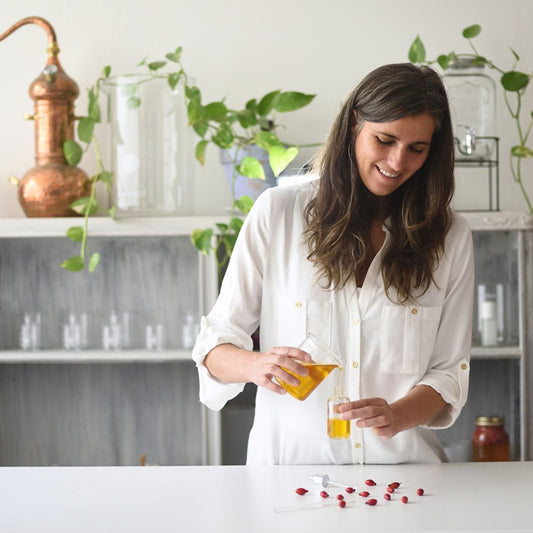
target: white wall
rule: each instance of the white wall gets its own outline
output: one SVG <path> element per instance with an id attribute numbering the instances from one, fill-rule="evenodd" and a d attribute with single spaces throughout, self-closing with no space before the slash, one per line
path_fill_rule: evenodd
<path id="1" fill-rule="evenodd" d="M 466 51 L 466 43 L 461 36 L 462 28 L 474 23 L 482 24 L 483 34 L 476 40 L 481 53 L 506 66 L 511 66 L 510 46 L 523 56 L 520 70 L 532 72 L 533 0 L 343 0 L 270 0 L 266 2 L 251 0 L 21 0 L 2 4 L 0 33 L 23 17 L 34 15 L 47 19 L 56 31 L 61 52 L 59 57 L 64 69 L 80 86 L 81 94 L 76 103 L 77 114 L 86 113 L 85 88 L 93 83 L 104 65 L 111 65 L 115 73 L 131 72 L 142 58 L 159 59 L 179 45 L 184 47 L 184 63 L 209 100 L 225 97 L 230 105 L 239 106 L 251 97 L 259 97 L 273 89 L 296 90 L 317 94 L 315 101 L 305 110 L 286 116 L 288 127 L 285 137 L 294 142 L 316 142 L 324 139 L 341 102 L 354 85 L 371 69 L 383 63 L 406 61 L 408 48 L 416 35 L 420 34 L 431 57 L 451 50 Z M 41 28 L 31 25 L 19 29 L 0 44 L 0 63 L 2 67 L 0 148 L 0 217 L 24 217 L 17 199 L 16 188 L 7 181 L 9 175 L 22 176 L 34 163 L 34 123 L 23 121 L 22 116 L 33 111 L 33 103 L 27 93 L 28 86 L 40 72 L 46 61 L 46 35 Z M 195 213 L 200 214 L 219 214 L 229 203 L 229 193 L 215 150 L 209 150 L 206 167 L 195 166 Z M 516 133 L 500 95 L 498 114 L 498 133 L 501 138 L 501 208 L 525 211 L 525 203 L 508 170 L 507 153 Z M 529 193 L 533 198 L 533 164 L 529 160 L 525 166 L 526 182 Z M 528 114 L 533 107 L 533 96 L 529 94 L 525 106 Z M 82 165 L 90 174 L 90 158 Z"/>

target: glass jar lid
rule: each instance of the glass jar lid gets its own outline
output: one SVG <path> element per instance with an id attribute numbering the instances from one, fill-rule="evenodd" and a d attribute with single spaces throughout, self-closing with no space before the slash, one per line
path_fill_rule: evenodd
<path id="1" fill-rule="evenodd" d="M 481 426 L 504 426 L 504 417 L 499 415 L 492 415 L 488 416 L 482 415 L 484 416 L 476 416 L 476 425 Z"/>

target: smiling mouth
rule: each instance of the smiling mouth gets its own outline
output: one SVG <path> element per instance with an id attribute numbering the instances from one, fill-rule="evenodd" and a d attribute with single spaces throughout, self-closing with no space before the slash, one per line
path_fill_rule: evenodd
<path id="1" fill-rule="evenodd" d="M 378 166 L 377 167 L 378 171 L 383 175 L 386 177 L 391 178 L 396 178 L 401 174 L 397 173 L 391 173 L 387 171 L 386 171 Z"/>

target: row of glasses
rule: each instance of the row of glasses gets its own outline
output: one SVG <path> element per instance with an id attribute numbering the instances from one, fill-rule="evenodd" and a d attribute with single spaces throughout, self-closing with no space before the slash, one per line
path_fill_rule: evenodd
<path id="1" fill-rule="evenodd" d="M 150 351 L 163 351 L 166 347 L 165 325 L 157 321 L 134 327 L 132 323 L 131 313 L 112 311 L 101 325 L 101 346 L 104 351 L 120 351 L 142 346 Z M 65 321 L 61 323 L 61 340 L 63 349 L 69 351 L 77 351 L 86 349 L 90 346 L 89 337 L 89 317 L 86 312 L 76 313 L 70 310 Z M 24 312 L 19 332 L 19 346 L 22 351 L 39 351 L 42 347 L 42 335 L 43 325 L 40 312 L 34 313 Z M 181 330 L 181 344 L 184 349 L 192 349 L 199 330 L 199 325 L 192 312 L 187 312 L 183 320 Z M 144 332 L 144 336 L 132 342 L 132 336 L 136 332 Z"/>

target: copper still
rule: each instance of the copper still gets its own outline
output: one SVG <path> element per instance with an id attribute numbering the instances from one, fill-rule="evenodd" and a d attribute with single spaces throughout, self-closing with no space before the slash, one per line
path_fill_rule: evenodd
<path id="1" fill-rule="evenodd" d="M 90 191 L 90 179 L 83 170 L 67 164 L 62 151 L 62 146 L 65 141 L 74 138 L 74 101 L 79 95 L 78 85 L 63 70 L 58 58 L 59 49 L 54 29 L 47 21 L 39 17 L 29 17 L 21 19 L 0 36 L 1 41 L 23 25 L 36 24 L 46 31 L 48 38 L 48 60 L 42 72 L 29 86 L 29 95 L 34 101 L 34 114 L 24 117 L 35 121 L 35 166 L 26 172 L 18 184 L 18 199 L 27 217 L 57 217 L 78 215 L 69 206 L 75 200 L 88 195 Z"/>

